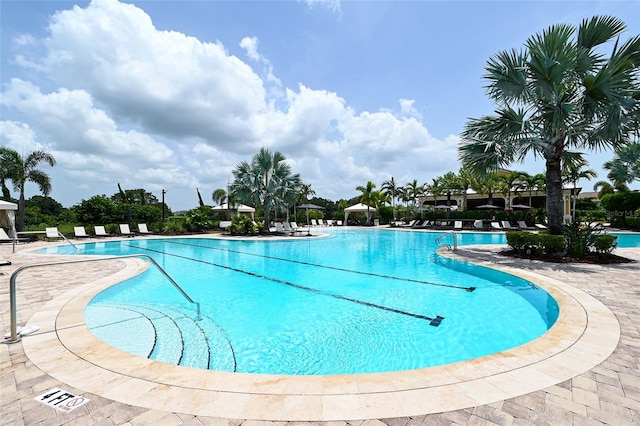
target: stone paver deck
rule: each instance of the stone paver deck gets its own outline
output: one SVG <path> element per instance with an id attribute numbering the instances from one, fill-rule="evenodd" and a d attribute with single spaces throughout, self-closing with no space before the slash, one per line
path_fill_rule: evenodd
<path id="1" fill-rule="evenodd" d="M 639 301 L 640 263 L 607 266 L 546 264 L 496 256 L 492 249 L 472 247 L 459 250 L 455 256 L 492 267 L 510 268 L 541 281 L 559 282 L 560 293 L 574 294 L 567 301 L 576 301 L 576 312 L 596 308 L 596 314 L 582 318 L 567 318 L 569 335 L 584 326 L 582 334 L 601 333 L 590 337 L 601 339 L 602 349 L 581 343 L 580 336 L 575 339 L 578 343 L 564 342 L 564 335 L 557 336 L 565 352 L 573 351 L 571 366 L 565 362 L 547 363 L 548 371 L 540 370 L 532 374 L 518 368 L 490 381 L 449 383 L 450 377 L 479 374 L 474 363 L 462 363 L 417 374 L 419 383 L 432 379 L 458 388 L 478 401 L 491 400 L 486 404 L 467 404 L 452 410 L 447 408 L 459 404 L 455 393 L 442 393 L 441 397 L 426 402 L 424 394 L 412 392 L 386 394 L 390 385 L 398 387 L 397 380 L 357 384 L 383 396 L 373 403 L 405 410 L 412 407 L 428 407 L 425 411 L 376 419 L 366 415 L 356 421 L 353 416 L 322 421 L 312 414 L 317 407 L 308 407 L 309 417 L 295 422 L 254 420 L 274 407 L 264 406 L 244 406 L 237 414 L 256 412 L 255 416 L 215 416 L 171 409 L 171 399 L 159 392 L 154 405 L 128 403 L 112 391 L 118 388 L 126 395 L 132 382 L 118 382 L 119 378 L 86 376 L 79 362 L 109 362 L 95 358 L 94 341 L 81 340 L 82 325 L 77 323 L 88 287 L 108 284 L 108 280 L 119 279 L 141 267 L 138 262 L 117 260 L 94 264 L 65 265 L 28 270 L 20 275 L 17 297 L 19 325 L 33 320 L 44 321 L 52 315 L 56 323 L 38 322 L 43 329 L 19 343 L 0 346 L 0 425 L 117 424 L 183 424 L 246 425 L 273 424 L 293 426 L 307 424 L 403 426 L 421 424 L 515 425 L 522 424 L 545 425 L 629 425 L 640 424 L 640 305 Z M 5 333 L 9 327 L 8 289 L 10 273 L 21 265 L 59 258 L 32 254 L 24 251 L 47 243 L 19 245 L 19 252 L 12 255 L 10 245 L 0 245 L 0 259 L 12 260 L 13 265 L 0 267 L 0 318 Z M 70 413 L 59 412 L 34 400 L 35 396 L 57 386 L 90 398 L 91 402 Z M 346 406 L 346 412 L 364 403 L 362 399 L 353 397 L 357 392 L 345 391 L 342 397 L 336 391 L 334 400 L 321 402 L 327 406 Z M 218 395 L 217 399 L 199 401 L 201 412 L 207 412 L 207 406 L 223 407 L 233 403 Z M 618 254 L 640 261 L 640 249 L 617 249 Z M 166 390 L 161 382 L 155 389 L 140 387 L 135 391 L 143 396 Z M 599 310 L 603 303 L 615 315 L 619 328 L 612 326 L 605 312 Z M 51 372 L 48 363 L 69 354 L 77 355 L 60 364 Z M 355 383 L 347 380 L 335 386 L 349 390 Z M 246 394 L 251 396 L 251 390 L 267 385 L 251 383 Z M 512 389 L 526 389 L 528 385 L 536 391 L 510 393 Z M 607 340 L 614 340 L 613 351 L 606 349 Z M 104 391 L 91 393 L 86 388 L 98 389 L 100 382 Z M 407 382 L 416 379 L 410 375 L 401 377 Z M 505 364 L 508 358 L 502 357 L 497 364 Z M 552 381 L 554 377 L 567 376 L 564 380 Z M 232 386 L 243 387 L 240 379 Z M 495 358 L 489 366 L 497 369 Z M 58 352 L 60 346 L 70 352 Z M 608 326 L 597 328 L 601 321 Z M 542 361 L 546 354 L 537 353 Z M 61 381 L 53 376 L 69 378 Z M 296 393 L 305 395 L 299 388 Z"/>

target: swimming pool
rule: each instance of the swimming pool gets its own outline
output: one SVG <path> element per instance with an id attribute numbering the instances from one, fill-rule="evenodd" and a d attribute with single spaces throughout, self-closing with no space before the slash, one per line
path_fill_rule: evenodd
<path id="1" fill-rule="evenodd" d="M 520 345 L 543 334 L 557 319 L 558 305 L 545 291 L 522 279 L 493 270 L 449 260 L 435 254 L 437 233 L 364 229 L 326 229 L 332 238 L 299 239 L 292 241 L 242 241 L 225 239 L 191 238 L 152 239 L 89 243 L 78 245 L 78 254 L 151 254 L 202 307 L 201 320 L 196 320 L 196 310 L 154 269 L 110 288 L 97 295 L 86 308 L 85 319 L 92 332 L 111 345 L 136 354 L 171 363 L 218 370 L 256 373 L 310 375 L 366 373 L 403 370 L 444 364 L 483 356 Z M 462 234 L 460 244 L 504 243 L 504 234 Z M 60 245 L 56 252 L 70 254 L 69 248 Z"/>

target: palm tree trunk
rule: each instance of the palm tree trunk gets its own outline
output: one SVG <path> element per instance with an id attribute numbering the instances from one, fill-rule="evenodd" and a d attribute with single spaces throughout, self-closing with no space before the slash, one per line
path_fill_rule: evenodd
<path id="1" fill-rule="evenodd" d="M 18 227 L 17 232 L 21 232 L 24 231 L 25 211 L 25 205 L 24 186 L 24 182 L 21 186 L 20 190 L 19 205 L 18 217 L 19 217 L 18 223 Z"/>
<path id="2" fill-rule="evenodd" d="M 269 200 L 265 199 L 263 203 L 264 223 L 264 231 L 268 233 L 270 228 L 269 219 L 269 207 L 268 209 L 269 204 Z"/>
<path id="3" fill-rule="evenodd" d="M 546 179 L 547 183 L 546 210 L 549 233 L 556 235 L 562 235 L 563 208 L 562 181 L 561 170 L 561 163 L 560 156 L 553 155 L 546 159 Z"/>

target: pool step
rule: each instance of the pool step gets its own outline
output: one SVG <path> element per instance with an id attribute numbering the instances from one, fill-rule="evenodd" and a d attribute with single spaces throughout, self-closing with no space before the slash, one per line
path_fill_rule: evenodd
<path id="1" fill-rule="evenodd" d="M 203 315 L 198 319 L 195 310 L 184 307 L 177 309 L 172 305 L 165 305 L 138 303 L 125 304 L 111 303 L 103 303 L 92 306 L 93 317 L 109 318 L 109 323 L 92 321 L 87 321 L 94 333 L 104 341 L 127 352 L 168 363 L 204 369 L 213 369 L 223 371 L 235 371 L 236 367 L 234 353 L 226 334 L 210 317 Z M 95 330 L 92 325 L 97 323 Z M 121 337 L 127 335 L 127 340 Z"/>

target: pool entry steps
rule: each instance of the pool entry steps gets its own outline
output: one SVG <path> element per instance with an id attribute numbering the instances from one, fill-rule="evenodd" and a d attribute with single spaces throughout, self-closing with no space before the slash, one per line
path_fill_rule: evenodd
<path id="1" fill-rule="evenodd" d="M 102 302 L 94 305 L 91 315 L 87 319 L 91 332 L 103 340 L 109 341 L 120 349 L 148 359 L 157 359 L 171 364 L 211 370 L 237 372 L 237 363 L 235 353 L 229 338 L 213 319 L 206 315 L 199 314 L 184 307 L 180 309 L 167 305 L 136 303 L 123 304 L 110 302 Z M 123 327 L 136 334 L 135 339 L 114 339 L 113 337 L 122 333 Z"/>

